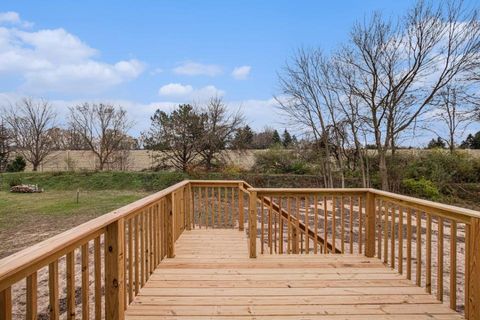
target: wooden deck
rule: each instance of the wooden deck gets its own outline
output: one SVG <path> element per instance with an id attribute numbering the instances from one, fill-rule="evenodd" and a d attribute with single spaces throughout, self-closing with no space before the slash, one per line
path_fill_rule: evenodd
<path id="1" fill-rule="evenodd" d="M 262 255 L 255 259 L 248 258 L 248 238 L 242 231 L 218 229 L 184 231 L 175 245 L 176 257 L 162 261 L 126 312 L 126 319 L 235 319 L 446 319 L 464 319 L 449 308 L 393 270 L 384 266 L 379 259 L 366 258 L 362 255 Z"/>

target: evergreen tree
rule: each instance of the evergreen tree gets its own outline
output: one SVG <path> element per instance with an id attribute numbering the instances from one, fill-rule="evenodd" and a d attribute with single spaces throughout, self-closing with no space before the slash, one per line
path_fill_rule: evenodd
<path id="1" fill-rule="evenodd" d="M 272 137 L 272 145 L 278 145 L 282 144 L 282 141 L 280 136 L 277 130 L 274 130 Z"/>
<path id="2" fill-rule="evenodd" d="M 432 140 L 428 143 L 427 148 L 428 149 L 445 149 L 446 147 L 445 141 L 439 137 L 437 137 L 437 139 L 432 138 Z"/>
<path id="3" fill-rule="evenodd" d="M 285 148 L 288 148 L 292 143 L 292 138 L 290 134 L 287 129 L 285 129 L 282 136 L 282 143 Z"/>
<path id="4" fill-rule="evenodd" d="M 238 129 L 232 142 L 232 147 L 235 149 L 248 149 L 252 148 L 254 136 L 254 133 L 251 128 L 247 125 L 243 127 Z"/>
<path id="5" fill-rule="evenodd" d="M 460 148 L 467 149 L 480 149 L 480 131 L 476 133 L 474 134 L 476 135 L 469 134 L 465 140 L 460 144 Z"/>

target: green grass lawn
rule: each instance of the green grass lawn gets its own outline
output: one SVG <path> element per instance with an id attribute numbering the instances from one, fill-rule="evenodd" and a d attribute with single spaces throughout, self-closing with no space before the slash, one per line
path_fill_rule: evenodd
<path id="1" fill-rule="evenodd" d="M 0 191 L 0 244 L 0 258 L 61 232 L 141 198 L 151 193 L 144 191 L 120 190 L 80 191 L 79 203 L 76 202 L 76 191 L 48 190 L 44 193 L 32 194 L 14 194 L 4 191 Z"/>

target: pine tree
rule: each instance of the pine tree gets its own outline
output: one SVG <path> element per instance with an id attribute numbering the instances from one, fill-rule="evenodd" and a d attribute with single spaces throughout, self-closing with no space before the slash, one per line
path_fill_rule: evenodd
<path id="1" fill-rule="evenodd" d="M 280 136 L 277 130 L 274 130 L 272 137 L 272 145 L 278 145 L 282 144 L 282 141 Z"/>
<path id="2" fill-rule="evenodd" d="M 287 148 L 291 146 L 292 142 L 292 138 L 290 134 L 286 128 L 282 136 L 282 143 L 285 148 Z"/>

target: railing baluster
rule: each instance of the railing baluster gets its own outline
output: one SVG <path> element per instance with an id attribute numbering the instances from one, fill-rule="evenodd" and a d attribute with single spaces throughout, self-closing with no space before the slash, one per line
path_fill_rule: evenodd
<path id="1" fill-rule="evenodd" d="M 383 208 L 384 214 L 383 233 L 383 241 L 384 245 L 383 252 L 383 263 L 386 264 L 388 263 L 388 231 L 389 211 L 389 203 L 385 201 L 384 206 L 384 210 Z"/>
<path id="2" fill-rule="evenodd" d="M 145 283 L 145 259 L 146 261 L 145 252 L 145 218 L 144 211 L 142 210 L 139 216 L 140 238 L 140 286 L 143 287 Z"/>
<path id="3" fill-rule="evenodd" d="M 49 270 L 48 284 L 49 292 L 49 318 L 54 320 L 59 319 L 59 291 L 58 268 L 58 260 L 54 260 L 56 261 L 50 263 L 48 268 Z"/>
<path id="4" fill-rule="evenodd" d="M 26 288 L 27 292 L 26 293 L 27 297 L 26 302 L 26 319 L 36 320 L 37 318 L 37 272 L 33 272 L 30 276 L 27 277 L 27 284 Z"/>
<path id="5" fill-rule="evenodd" d="M 409 207 L 407 210 L 407 227 L 406 231 L 407 235 L 407 249 L 406 266 L 406 270 L 407 274 L 406 276 L 408 280 L 411 280 L 411 274 L 412 266 L 411 262 L 412 252 L 412 219 L 411 210 Z"/>
<path id="6" fill-rule="evenodd" d="M 391 242 L 390 247 L 390 265 L 393 270 L 395 267 L 395 248 L 396 232 L 395 228 L 396 220 L 396 209 L 395 205 L 391 205 L 391 217 L 390 238 Z"/>
<path id="7" fill-rule="evenodd" d="M 272 243 L 273 239 L 272 232 L 273 227 L 272 222 L 273 224 L 272 209 L 272 198 L 270 195 L 269 200 L 270 198 L 270 203 L 268 209 L 268 239 L 269 253 L 272 254 L 273 252 L 273 247 Z"/>
<path id="8" fill-rule="evenodd" d="M 238 217 L 239 226 L 239 230 L 242 231 L 244 230 L 244 194 L 241 188 L 243 188 L 243 184 L 241 183 L 239 184 L 238 193 L 238 208 L 239 212 Z"/>
<path id="9" fill-rule="evenodd" d="M 89 319 L 89 310 L 90 312 L 89 303 L 89 243 L 87 242 L 86 244 L 82 245 L 81 250 L 81 280 L 82 286 L 81 285 L 82 308 L 82 319 Z"/>
<path id="10" fill-rule="evenodd" d="M 255 191 L 251 191 L 249 195 L 249 250 L 249 254 L 250 258 L 256 258 L 256 253 L 257 231 L 257 194 Z"/>
<path id="11" fill-rule="evenodd" d="M 129 279 L 128 288 L 128 301 L 130 304 L 133 300 L 133 288 L 134 284 L 133 277 L 133 222 L 133 218 L 132 218 L 128 220 L 128 281 Z"/>
<path id="12" fill-rule="evenodd" d="M 342 254 L 345 253 L 345 218 L 344 201 L 344 197 L 342 194 L 341 196 L 340 202 L 341 206 L 341 250 Z"/>
<path id="13" fill-rule="evenodd" d="M 301 251 L 299 252 L 299 248 L 301 239 L 301 232 L 299 227 L 300 217 L 300 201 L 299 196 L 296 196 L 296 225 L 294 231 L 294 238 L 293 236 L 294 242 L 294 253 L 298 254 L 298 253 L 301 253 Z"/>
<path id="14" fill-rule="evenodd" d="M 336 197 L 334 196 L 332 196 L 332 230 L 332 253 L 335 253 L 336 245 L 336 204 Z"/>
<path id="15" fill-rule="evenodd" d="M 310 228 L 309 217 L 310 205 L 309 200 L 309 196 L 307 195 L 306 194 L 304 199 L 305 207 L 305 226 L 306 230 L 305 239 L 305 246 L 306 254 L 309 254 L 310 248 L 309 240 L 308 229 Z"/>
<path id="16" fill-rule="evenodd" d="M 456 311 L 457 305 L 456 301 L 457 281 L 457 225 L 456 221 L 452 220 L 450 222 L 450 266 L 449 264 L 450 272 L 450 277 L 449 281 L 450 285 L 450 308 Z"/>
<path id="17" fill-rule="evenodd" d="M 284 220 L 282 214 L 282 198 L 280 195 L 278 198 L 279 215 L 278 213 L 279 221 L 279 254 L 283 254 L 284 252 L 283 244 L 284 224 Z"/>
<path id="18" fill-rule="evenodd" d="M 102 294 L 101 290 L 102 288 L 101 265 L 101 242 L 100 235 L 94 239 L 94 280 L 95 302 L 95 319 L 98 320 L 102 319 Z M 136 284 L 139 282 L 137 278 Z"/>
<path id="19" fill-rule="evenodd" d="M 67 306 L 67 319 L 75 319 L 75 261 L 74 257 L 75 251 L 67 253 L 66 258 L 66 284 L 67 292 L 66 290 Z"/>
<path id="20" fill-rule="evenodd" d="M 327 200 L 326 196 L 323 197 L 324 211 L 324 254 L 327 254 L 328 252 L 328 213 Z"/>
<path id="21" fill-rule="evenodd" d="M 403 229 L 404 231 L 403 218 L 404 213 L 403 211 L 403 207 L 399 206 L 398 209 L 399 213 L 398 224 L 398 252 L 398 270 L 400 274 L 403 274 Z"/>
<path id="22" fill-rule="evenodd" d="M 367 192 L 365 196 L 365 221 L 366 226 L 365 233 L 365 256 L 373 258 L 375 255 L 375 249 L 376 227 L 376 203 L 374 194 Z"/>
<path id="23" fill-rule="evenodd" d="M 350 254 L 353 254 L 354 235 L 354 224 L 353 220 L 354 216 L 354 211 L 353 196 L 350 196 L 349 199 L 350 204 L 349 215 L 349 224 L 350 232 L 349 230 L 350 236 Z"/>
<path id="24" fill-rule="evenodd" d="M 359 224 L 359 243 L 358 245 L 360 255 L 363 251 L 363 216 L 362 201 L 362 197 L 360 196 L 358 196 L 358 202 Z"/>
<path id="25" fill-rule="evenodd" d="M 287 234 L 287 253 L 291 255 L 292 251 L 293 243 L 292 245 L 293 240 L 292 233 L 293 231 L 291 219 L 292 213 L 291 200 L 290 196 L 287 196 L 287 205 L 288 215 Z"/>
<path id="26" fill-rule="evenodd" d="M 432 261 L 431 263 L 432 255 L 431 251 L 432 233 L 432 220 L 431 215 L 430 213 L 426 213 L 426 285 L 425 283 L 426 291 L 427 293 L 431 293 L 431 271 Z"/>
<path id="27" fill-rule="evenodd" d="M 437 299 L 438 300 L 443 302 L 443 263 L 444 257 L 443 259 L 444 253 L 444 222 L 442 217 L 438 217 L 438 222 L 437 245 Z"/>
<path id="28" fill-rule="evenodd" d="M 421 247 L 422 249 L 421 240 L 421 231 L 422 227 L 421 220 L 421 213 L 418 211 L 416 211 L 416 282 L 417 286 L 421 286 L 421 266 L 422 256 Z"/>
<path id="29" fill-rule="evenodd" d="M 317 254 L 318 254 L 318 213 L 319 215 L 318 208 L 318 196 L 316 193 L 314 196 L 314 223 L 315 227 L 314 232 L 314 253 Z"/>
<path id="30" fill-rule="evenodd" d="M 230 207 L 231 209 L 230 223 L 230 227 L 234 228 L 235 226 L 235 205 L 234 207 L 235 201 L 235 189 L 233 188 L 231 188 L 231 205 L 229 206 L 227 206 L 227 208 Z M 227 202 L 227 197 L 226 200 L 226 205 L 228 201 Z"/>
<path id="31" fill-rule="evenodd" d="M 272 210 L 273 219 L 274 227 L 273 231 L 274 231 L 273 241 L 274 247 L 274 252 L 277 253 L 278 253 L 277 248 L 277 223 L 278 215 L 273 211 L 273 207 L 274 197 L 272 197 L 270 198 L 271 202 L 271 206 L 270 206 Z"/>
<path id="32" fill-rule="evenodd" d="M 264 245 L 265 239 L 264 235 L 265 231 L 264 224 L 265 226 L 265 198 L 266 197 L 262 196 L 261 201 L 261 210 L 260 214 L 261 220 L 260 219 L 261 225 L 261 254 L 264 254 Z"/>
<path id="33" fill-rule="evenodd" d="M 377 255 L 378 259 L 382 260 L 382 209 L 383 201 L 378 199 L 377 204 L 377 219 L 376 223 L 377 235 Z"/>

